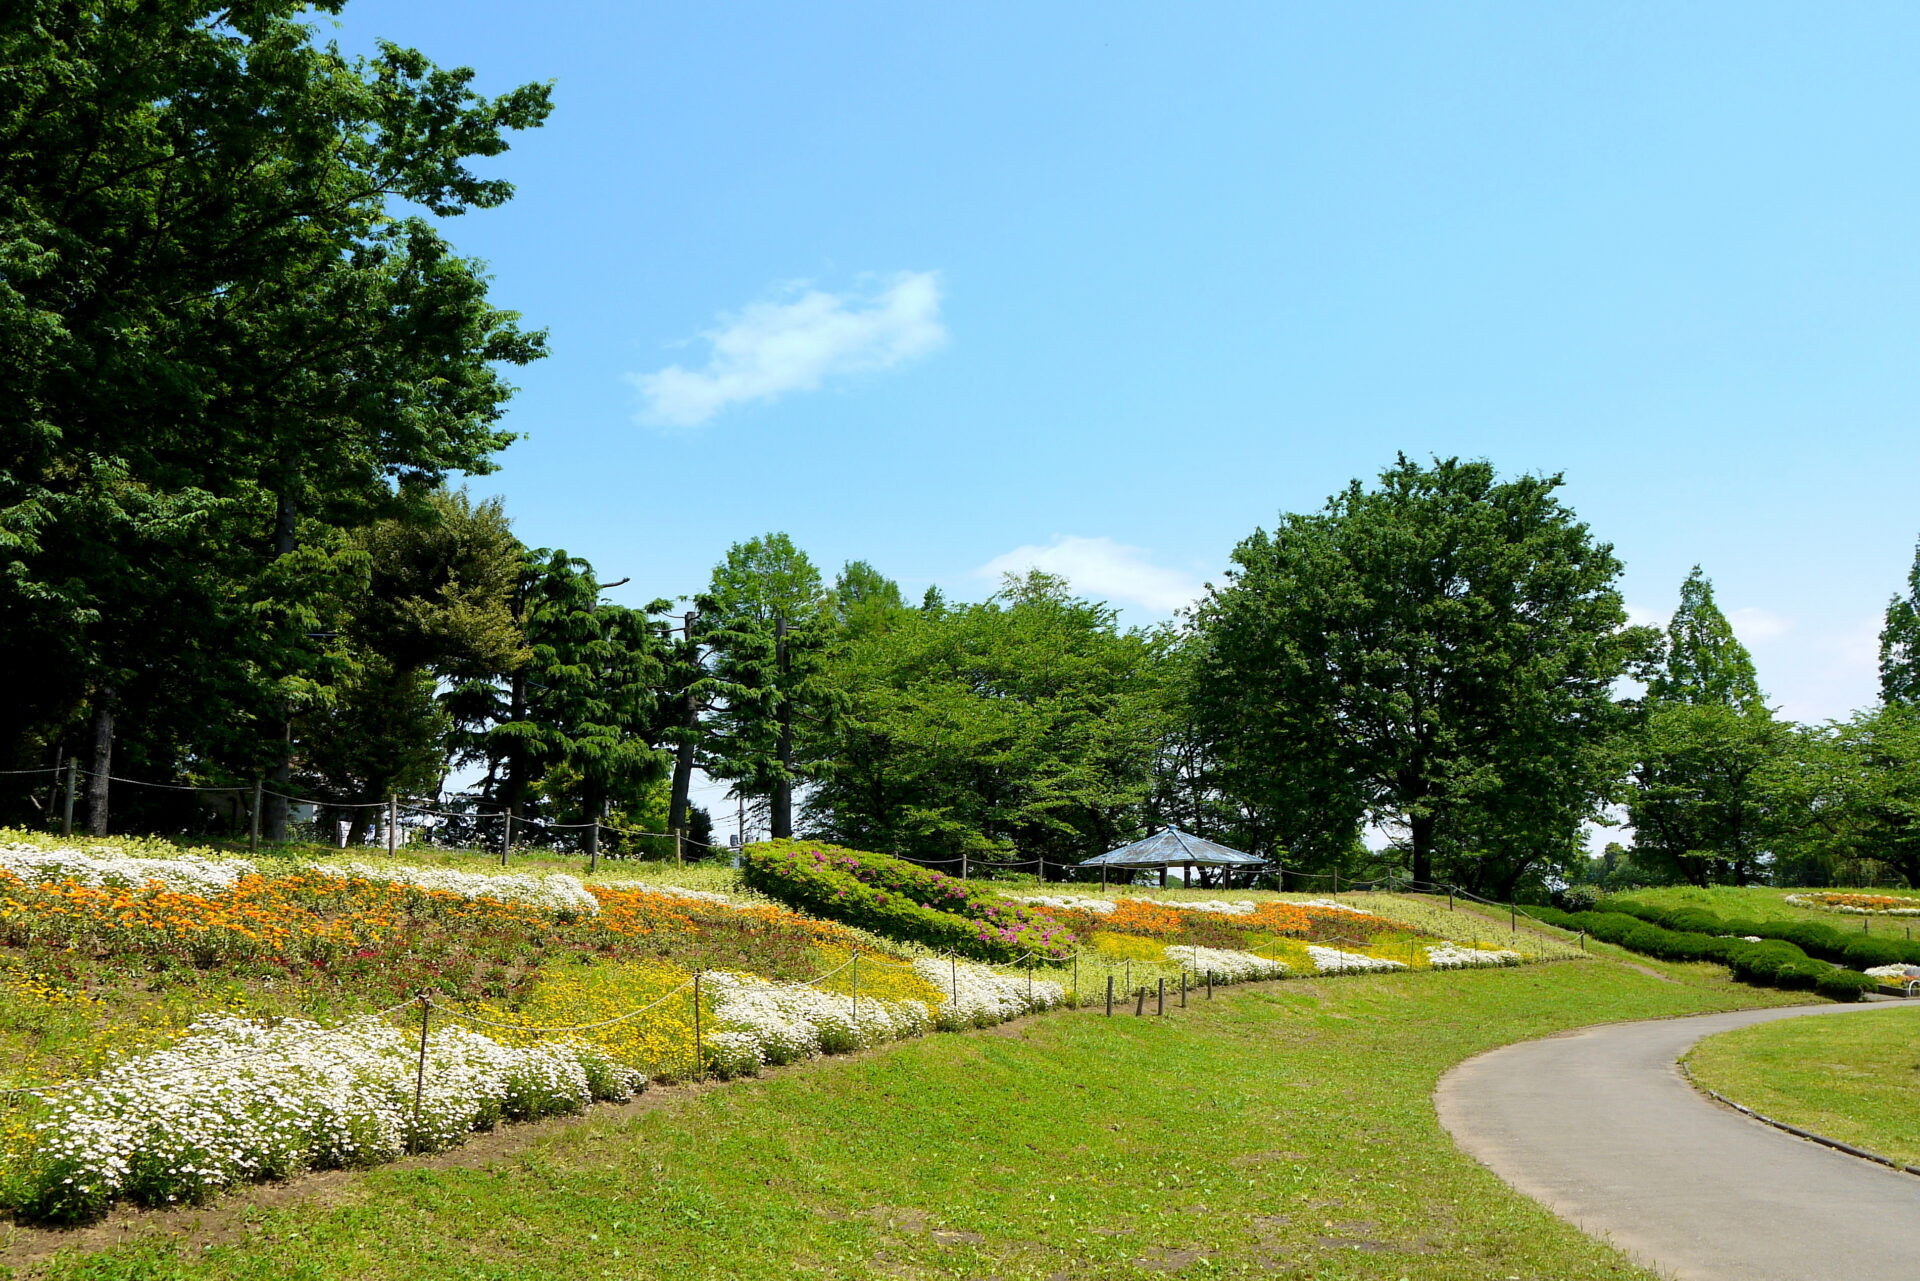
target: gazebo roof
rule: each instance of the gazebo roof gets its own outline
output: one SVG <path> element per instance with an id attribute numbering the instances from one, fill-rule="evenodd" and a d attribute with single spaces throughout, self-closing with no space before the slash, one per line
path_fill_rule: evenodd
<path id="1" fill-rule="evenodd" d="M 1266 860 L 1189 834 L 1171 826 L 1142 840 L 1084 861 L 1078 866 L 1159 867 L 1182 866 L 1218 866 L 1243 867 L 1266 866 Z"/>

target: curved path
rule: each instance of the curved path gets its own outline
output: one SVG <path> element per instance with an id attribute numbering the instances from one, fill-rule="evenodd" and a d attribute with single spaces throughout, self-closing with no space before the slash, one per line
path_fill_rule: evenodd
<path id="1" fill-rule="evenodd" d="M 1440 1117 L 1461 1147 L 1519 1190 L 1661 1273 L 1691 1281 L 1888 1281 L 1920 1277 L 1920 1179 L 1789 1135 L 1707 1100 L 1683 1079 L 1675 1062 L 1697 1039 L 1725 1030 L 1792 1016 L 1859 1017 L 1881 1005 L 1780 1008 L 1601 1026 L 1494 1050 L 1465 1062 L 1441 1079 L 1435 1096 Z"/>

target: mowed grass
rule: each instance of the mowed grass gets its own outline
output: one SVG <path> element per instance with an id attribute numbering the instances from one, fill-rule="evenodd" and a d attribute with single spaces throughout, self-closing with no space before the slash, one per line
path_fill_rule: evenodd
<path id="1" fill-rule="evenodd" d="M 1920 917 L 1872 916 L 1807 907 L 1785 901 L 1788 894 L 1826 892 L 1884 894 L 1920 899 L 1920 891 L 1865 889 L 1798 890 L 1773 887 L 1710 887 L 1675 886 L 1634 891 L 1624 897 L 1675 908 L 1684 906 L 1703 909 L 1729 920 L 1804 920 L 1821 922 L 1845 933 L 1871 934 L 1878 937 L 1911 939 L 1920 933 Z"/>
<path id="2" fill-rule="evenodd" d="M 1226 991 L 1161 1018 L 1056 1013 L 983 1034 L 941 1035 L 708 1089 L 676 1092 L 640 1115 L 580 1119 L 475 1168 L 407 1162 L 330 1182 L 324 1196 L 250 1209 L 244 1192 L 199 1220 L 127 1218 L 106 1230 L 116 1243 L 93 1254 L 73 1250 L 25 1263 L 18 1275 L 81 1281 L 165 1281 L 176 1278 L 527 1281 L 536 1278 L 1134 1278 L 1166 1275 L 1283 1278 L 1537 1279 L 1541 1281 L 1650 1276 L 1509 1188 L 1458 1151 L 1436 1122 L 1430 1094 L 1442 1071 L 1484 1048 L 1598 1021 L 1696 1013 L 1772 997 L 1692 972 L 1676 981 L 1602 960 L 1484 971 L 1298 980 Z M 54 1239 L 17 1230 L 0 1251 L 21 1260 Z"/>
<path id="3" fill-rule="evenodd" d="M 1890 1006 L 1884 1010 L 1842 1018 L 1805 1018 L 1735 1030 L 1703 1040 L 1686 1059 L 1697 1083 L 1764 1114 L 1907 1164 L 1920 1165 L 1920 1006 Z"/>

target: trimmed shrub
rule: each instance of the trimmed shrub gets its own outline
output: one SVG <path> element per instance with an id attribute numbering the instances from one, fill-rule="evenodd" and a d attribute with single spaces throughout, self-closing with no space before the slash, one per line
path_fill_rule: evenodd
<path id="1" fill-rule="evenodd" d="M 812 842 L 772 841 L 747 846 L 742 852 L 742 871 L 748 885 L 794 908 L 892 937 L 987 960 L 1012 960 L 1028 952 L 1056 960 L 1070 955 L 1076 937 L 1049 916 L 977 889 L 968 883 L 896 858 Z"/>
<path id="2" fill-rule="evenodd" d="M 1813 988 L 1818 994 L 1839 1002 L 1858 1002 L 1878 987 L 1878 982 L 1868 975 L 1849 970 L 1831 970 L 1819 978 Z"/>
<path id="3" fill-rule="evenodd" d="M 1780 988 L 1790 990 L 1813 990 L 1822 978 L 1831 973 L 1836 973 L 1831 966 L 1825 963 L 1809 959 L 1809 960 L 1791 962 L 1781 967 L 1775 974 L 1774 983 Z"/>
<path id="4" fill-rule="evenodd" d="M 1867 937 L 1862 937 L 1849 941 L 1842 951 L 1840 960 L 1851 968 L 1863 970 L 1877 966 L 1906 962 L 1908 958 L 1904 947 L 1897 941 Z"/>

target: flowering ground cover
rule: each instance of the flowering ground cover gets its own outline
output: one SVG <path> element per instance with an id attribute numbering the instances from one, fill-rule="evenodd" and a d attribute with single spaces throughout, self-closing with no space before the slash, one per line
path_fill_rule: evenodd
<path id="1" fill-rule="evenodd" d="M 330 1183 L 327 1194 L 51 1236 L 14 1236 L 8 1259 L 27 1281 L 280 1281 L 284 1278 L 407 1281 L 443 1276 L 528 1281 L 581 1277 L 762 1281 L 879 1276 L 1048 1278 L 1123 1281 L 1161 1275 L 1433 1281 L 1520 1277 L 1575 1281 L 1651 1281 L 1651 1274 L 1513 1190 L 1461 1152 L 1434 1119 L 1430 1091 L 1447 1067 L 1495 1045 L 1605 1020 L 1662 1017 L 1774 1001 L 1782 994 L 1733 984 L 1701 967 L 1601 962 L 1455 974 L 1425 972 L 1262 987 L 1154 1017 L 1032 1019 L 1005 1036 L 914 1038 L 818 1071 L 772 1074 L 708 1092 L 655 1092 L 646 1112 L 596 1113 L 470 1162 L 385 1165 Z"/>
<path id="2" fill-rule="evenodd" d="M 1911 916 L 1920 915 L 1920 898 L 1861 892 L 1816 891 L 1785 894 L 1785 901 L 1801 906 L 1846 913 L 1880 915 Z"/>
<path id="3" fill-rule="evenodd" d="M 591 886 L 563 873 L 499 873 L 398 863 L 249 861 L 104 843 L 57 847 L 12 848 L 0 874 L 0 1039 L 31 1050 L 13 1058 L 5 1124 L 0 1126 L 0 1205 L 47 1219 L 85 1218 L 122 1196 L 153 1204 L 195 1200 L 239 1180 L 390 1159 L 401 1150 L 436 1150 L 503 1119 L 529 1119 L 628 1094 L 649 1079 L 724 1076 L 947 1028 L 979 1026 L 1062 1004 L 1066 992 L 1049 978 L 893 951 L 868 934 L 746 895 L 641 882 Z M 419 1056 L 419 993 L 432 1002 L 425 1060 Z M 412 1111 L 414 1072 L 420 1072 L 421 1112 Z"/>

